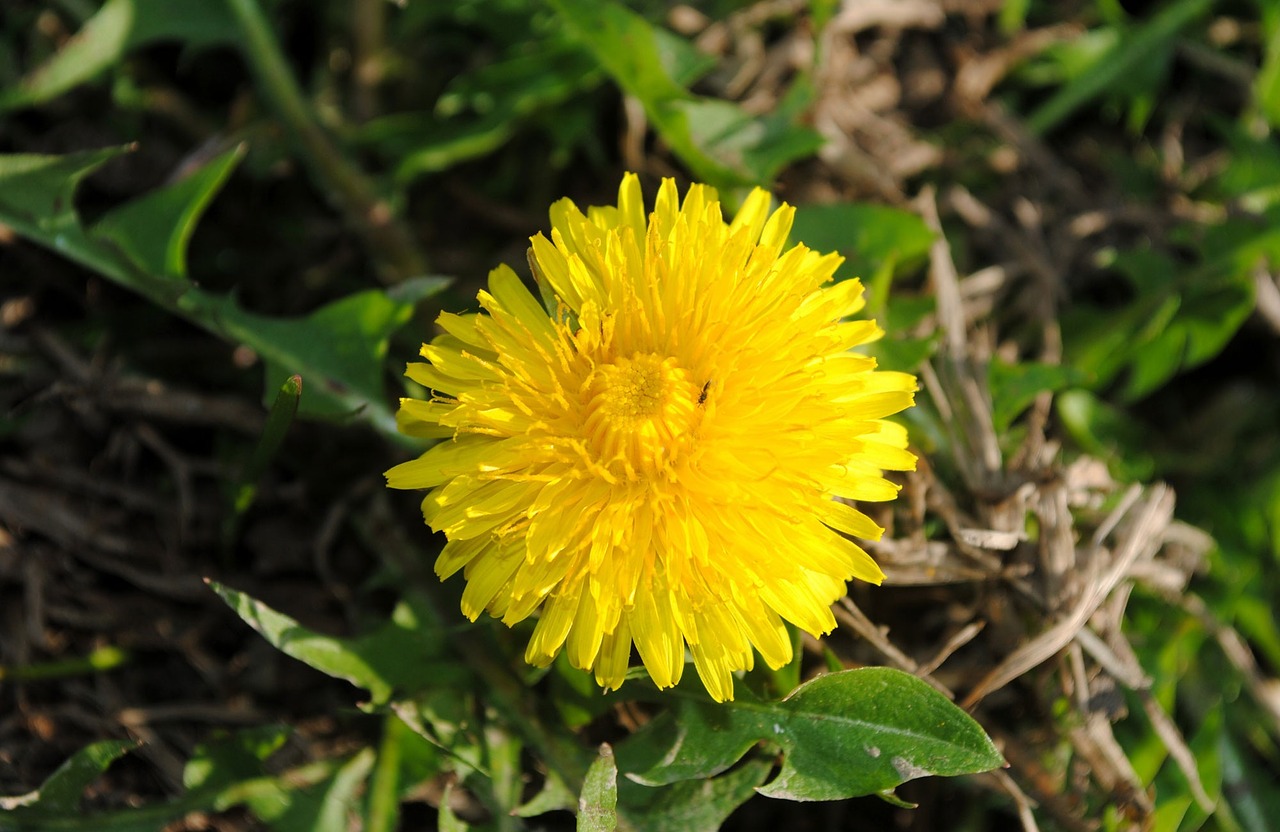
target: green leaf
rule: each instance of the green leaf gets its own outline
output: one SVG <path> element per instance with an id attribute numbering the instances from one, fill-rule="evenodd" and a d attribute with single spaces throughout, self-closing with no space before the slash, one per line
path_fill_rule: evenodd
<path id="1" fill-rule="evenodd" d="M 576 832 L 615 832 L 618 825 L 617 803 L 618 797 L 618 772 L 612 748 L 607 744 L 601 744 L 597 758 L 588 769 L 578 803 Z"/>
<path id="2" fill-rule="evenodd" d="M 237 805 L 248 805 L 263 818 L 281 818 L 297 801 L 320 801 L 313 788 L 331 777 L 337 765 L 331 761 L 314 762 L 286 772 L 277 777 L 262 777 L 262 760 L 271 754 L 282 740 L 275 733 L 286 729 L 256 728 L 198 749 L 183 778 L 190 791 L 178 799 L 108 812 L 85 813 L 79 812 L 80 793 L 134 742 L 112 741 L 97 743 L 77 753 L 52 776 L 40 790 L 18 798 L 0 799 L 0 829 L 39 830 L 64 830 L 76 832 L 155 832 L 174 819 L 196 811 L 223 811 Z M 285 832 L 310 832 L 314 827 L 309 823 L 292 826 L 272 825 Z"/>
<path id="3" fill-rule="evenodd" d="M 367 800 L 367 832 L 394 832 L 400 821 L 400 787 L 402 782 L 401 757 L 406 740 L 416 738 L 416 734 L 393 713 L 385 713 L 382 720 L 382 737 L 378 748 L 376 764 L 370 779 Z"/>
<path id="4" fill-rule="evenodd" d="M 1002 757 L 976 722 L 934 689 L 912 675 L 886 668 L 866 668 L 823 675 L 801 686 L 781 702 L 736 701 L 720 705 L 681 697 L 673 714 L 664 714 L 619 747 L 619 761 L 633 780 L 656 785 L 709 777 L 729 768 L 760 740 L 780 745 L 786 753 L 779 776 L 758 791 L 768 796 L 796 800 L 830 800 L 872 794 L 894 788 L 907 780 L 930 775 L 946 776 L 985 771 L 1002 764 Z"/>
<path id="5" fill-rule="evenodd" d="M 1280 128 L 1280 15 L 1273 6 L 1264 15 L 1264 29 L 1268 32 L 1262 66 L 1254 80 L 1253 89 L 1254 102 L 1273 128 Z"/>
<path id="6" fill-rule="evenodd" d="M 366 290 L 329 303 L 304 318 L 288 319 L 262 316 L 243 310 L 230 298 L 188 291 L 179 301 L 179 308 L 200 322 L 216 326 L 218 332 L 257 351 L 265 361 L 264 401 L 272 401 L 279 378 L 297 375 L 307 380 L 307 394 L 300 400 L 298 414 L 314 418 L 348 418 L 357 414 L 391 435 L 396 435 L 394 416 L 384 401 L 383 367 L 390 336 L 410 319 L 414 304 L 398 300 L 395 294 L 379 290 Z M 427 294 L 433 294 L 449 283 L 445 278 L 419 278 L 412 281 Z"/>
<path id="7" fill-rule="evenodd" d="M 81 799 L 86 788 L 107 770 L 114 761 L 136 747 L 137 743 L 125 740 L 107 740 L 92 744 L 78 751 L 47 778 L 38 790 L 15 798 L 0 798 L 0 811 L 18 810 L 20 815 L 34 812 L 51 813 L 74 816 L 78 814 Z"/>
<path id="8" fill-rule="evenodd" d="M 699 152 L 709 158 L 725 164 L 741 178 L 744 184 L 768 184 L 789 162 L 812 155 L 825 143 L 821 135 L 809 129 L 795 126 L 789 118 L 780 115 L 752 116 L 735 103 L 718 99 L 701 98 L 693 100 L 671 102 L 671 111 L 684 118 L 674 118 L 668 128 L 673 130 L 683 121 L 689 139 Z"/>
<path id="9" fill-rule="evenodd" d="M 566 810 L 571 811 L 577 808 L 577 796 L 558 778 L 549 772 L 541 789 L 527 801 L 512 811 L 513 815 L 519 817 L 534 817 L 552 811 Z"/>
<path id="10" fill-rule="evenodd" d="M 353 132 L 353 140 L 380 152 L 395 164 L 395 177 L 400 184 L 489 153 L 504 145 L 532 115 L 576 100 L 603 80 L 604 75 L 591 55 L 561 34 L 519 43 L 519 51 L 454 79 L 439 99 L 433 113 L 402 113 L 376 119 Z"/>
<path id="11" fill-rule="evenodd" d="M 683 37 L 661 27 L 652 27 L 658 58 L 666 73 L 677 85 L 686 88 L 693 84 L 713 70 L 717 63 L 716 58 L 704 52 Z"/>
<path id="12" fill-rule="evenodd" d="M 308 394 L 299 411 L 304 416 L 344 419 L 356 414 L 392 439 L 403 443 L 384 392 L 383 365 L 390 335 L 410 318 L 414 304 L 449 285 L 445 278 L 425 277 L 405 281 L 392 290 L 360 292 L 326 305 L 305 318 L 286 319 L 263 316 L 244 310 L 230 297 L 207 292 L 182 279 L 182 249 L 199 214 L 235 159 L 227 154 L 211 163 L 213 170 L 154 195 L 143 196 L 109 214 L 91 238 L 81 226 L 73 204 L 75 184 L 126 147 L 64 156 L 0 155 L 0 223 L 184 317 L 220 337 L 249 347 L 262 356 L 267 369 L 266 402 L 272 401 L 279 379 L 296 374 L 308 380 Z M 164 226 L 168 231 L 148 237 L 146 218 L 157 218 L 163 206 L 180 219 Z M 150 270 L 164 262 L 164 273 Z"/>
<path id="13" fill-rule="evenodd" d="M 754 118 L 731 102 L 695 97 L 671 74 L 673 69 L 683 77 L 689 74 L 681 65 L 669 66 L 670 34 L 661 34 L 644 18 L 612 0 L 550 0 L 570 33 L 593 54 L 599 64 L 626 93 L 640 101 L 657 132 L 699 180 L 718 187 L 767 184 L 786 163 L 813 153 L 823 142 L 820 136 L 808 128 L 793 124 L 790 118 Z"/>
<path id="14" fill-rule="evenodd" d="M 469 693 L 460 694 L 458 690 L 444 687 L 439 689 L 419 692 L 411 697 L 398 699 L 389 705 L 394 713 L 421 738 L 447 754 L 455 770 L 459 771 L 464 777 L 474 772 L 486 778 L 490 777 L 485 758 L 485 747 L 472 718 L 474 699 Z"/>
<path id="15" fill-rule="evenodd" d="M 451 807 L 450 800 L 452 789 L 452 784 L 448 784 L 443 792 L 438 812 L 438 832 L 467 832 L 471 827 L 456 816 Z"/>
<path id="16" fill-rule="evenodd" d="M 261 778 L 244 782 L 225 790 L 219 808 L 244 804 L 274 832 L 346 832 L 355 827 L 352 822 L 359 817 L 359 794 L 374 764 L 376 755 L 373 749 L 365 747 L 331 771 L 335 762 L 329 761 L 311 766 L 324 776 L 303 778 L 287 775 L 277 778 Z"/>
<path id="17" fill-rule="evenodd" d="M 1145 449 L 1151 431 L 1131 418 L 1125 411 L 1107 404 L 1090 392 L 1082 390 L 1069 390 L 1056 397 L 1055 404 L 1059 418 L 1075 442 L 1086 452 L 1105 460 L 1120 479 L 1131 481 L 1147 481 L 1154 475 L 1156 466 L 1153 457 Z"/>
<path id="18" fill-rule="evenodd" d="M 717 832 L 732 812 L 756 794 L 756 790 L 769 774 L 773 766 L 765 760 L 749 760 L 720 776 L 699 780 L 684 781 L 657 788 L 642 785 L 625 778 L 619 784 L 619 808 L 633 832 L 667 832 L 674 829 L 683 832 Z"/>
<path id="19" fill-rule="evenodd" d="M 204 789 L 221 790 L 240 782 L 262 777 L 266 774 L 265 763 L 269 757 L 281 748 L 291 732 L 285 725 L 258 726 L 215 738 L 196 747 L 183 772 L 183 783 L 189 790 Z"/>
<path id="20" fill-rule="evenodd" d="M 109 212 L 98 221 L 90 232 L 90 236 L 115 244 L 140 269 L 150 275 L 183 278 L 187 276 L 187 245 L 202 214 L 245 154 L 245 145 L 239 145 L 175 183 L 155 190 Z"/>
<path id="21" fill-rule="evenodd" d="M 1280 148 L 1272 136 L 1254 137 L 1236 124 L 1219 120 L 1210 124 L 1224 137 L 1228 150 L 1223 171 L 1212 181 L 1220 195 L 1238 200 L 1244 209 L 1262 213 L 1280 203 Z"/>
<path id="22" fill-rule="evenodd" d="M 353 639 L 343 639 L 322 635 L 302 626 L 295 620 L 242 593 L 215 582 L 209 582 L 211 587 L 246 622 L 278 649 L 320 671 L 368 690 L 375 705 L 386 703 L 394 691 L 411 692 L 459 684 L 462 671 L 457 663 L 446 658 L 443 635 L 428 628 L 410 603 L 402 601 L 394 610 L 391 620 L 375 632 Z"/>
<path id="23" fill-rule="evenodd" d="M 519 45 L 519 51 L 454 78 L 437 101 L 433 115 L 434 119 L 449 118 L 466 111 L 478 114 L 501 113 L 511 116 L 525 116 L 544 106 L 565 101 L 602 76 L 590 54 L 561 34 Z"/>
<path id="24" fill-rule="evenodd" d="M 924 338 L 887 337 L 868 345 L 864 348 L 867 354 L 876 357 L 879 367 L 905 372 L 914 372 L 936 352 L 939 339 L 936 333 Z"/>
<path id="25" fill-rule="evenodd" d="M 274 820 L 272 828 L 278 832 L 348 832 L 352 827 L 352 819 L 358 816 L 358 795 L 374 764 L 376 755 L 373 749 L 365 748 L 356 754 L 335 773 L 314 810 L 303 801 L 296 801 L 291 807 L 292 811 Z"/>
<path id="26" fill-rule="evenodd" d="M 1114 46 L 1095 60 L 1088 69 L 1069 81 L 1028 118 L 1028 128 L 1040 135 L 1051 131 L 1076 111 L 1126 78 L 1144 70 L 1151 62 L 1165 60 L 1181 30 L 1208 12 L 1216 0 L 1178 0 L 1157 12 L 1149 22 L 1116 39 Z"/>
<path id="27" fill-rule="evenodd" d="M 318 382 L 307 386 L 307 395 L 301 399 L 298 412 L 311 417 L 339 418 L 353 415 L 352 405 L 361 410 L 367 402 L 378 401 L 384 397 L 383 368 L 390 336 L 408 321 L 413 311 L 413 304 L 396 301 L 383 291 L 369 290 L 348 296 L 324 306 L 302 319 L 270 319 L 233 312 L 230 321 L 242 327 L 245 342 L 269 345 L 271 351 L 264 353 L 267 387 L 263 397 L 270 402 L 280 378 L 295 375 Z M 308 369 L 319 366 L 324 372 L 308 374 Z"/>
<path id="28" fill-rule="evenodd" d="M 0 93 L 0 111 L 38 104 L 49 100 L 93 78 L 111 66 L 118 63 L 125 54 L 136 47 L 159 40 L 180 40 L 192 46 L 235 42 L 236 29 L 222 2 L 206 0 L 109 0 L 86 23 L 79 33 L 49 60 L 11 89 Z"/>
<path id="29" fill-rule="evenodd" d="M 131 150 L 131 145 L 57 156 L 18 154 L 0 156 L 0 218 L 22 232 L 21 224 L 51 234 L 78 226 L 74 203 L 75 191 L 81 181 L 111 159 Z M 62 248 L 51 235 L 49 239 L 55 249 Z"/>
<path id="30" fill-rule="evenodd" d="M 1052 365 L 1035 362 L 1021 362 L 1010 365 L 997 360 L 989 365 L 988 372 L 993 408 L 992 416 L 994 429 L 999 434 L 1006 432 L 1018 416 L 1032 404 L 1041 392 L 1056 392 L 1070 386 L 1082 385 L 1087 379 L 1085 374 L 1070 366 Z"/>
<path id="31" fill-rule="evenodd" d="M 1130 370 L 1123 395 L 1133 401 L 1161 387 L 1179 372 L 1202 364 L 1219 353 L 1247 318 L 1253 307 L 1252 271 L 1261 257 L 1280 262 L 1280 230 L 1245 218 L 1206 230 L 1195 242 L 1204 259 L 1200 264 L 1184 267 L 1167 254 L 1149 248 L 1121 252 L 1115 259 L 1114 269 L 1129 280 L 1139 294 L 1129 304 L 1115 311 L 1080 303 L 1064 313 L 1062 324 L 1068 363 L 1088 375 L 1095 390 L 1109 385 L 1123 371 Z"/>
<path id="32" fill-rule="evenodd" d="M 432 118 L 417 131 L 413 137 L 414 149 L 395 157 L 398 161 L 393 176 L 398 184 L 405 185 L 422 176 L 445 170 L 468 160 L 485 156 L 503 146 L 515 133 L 519 123 L 503 112 L 464 120 L 460 119 L 442 122 Z M 382 153 L 387 153 L 387 149 L 381 146 Z"/>
<path id="33" fill-rule="evenodd" d="M 590 672 L 572 666 L 566 652 L 562 651 L 557 656 L 547 677 L 552 700 L 564 724 L 573 729 L 580 729 L 617 707 L 610 697 L 603 692 Z"/>
<path id="34" fill-rule="evenodd" d="M 919 216 L 903 210 L 886 206 L 857 203 L 841 203 L 828 205 L 804 205 L 797 208 L 790 238 L 820 252 L 837 251 L 847 259 L 838 273 L 844 277 L 860 277 L 867 281 L 890 265 L 894 269 L 910 267 L 922 261 L 934 239 L 933 233 Z"/>

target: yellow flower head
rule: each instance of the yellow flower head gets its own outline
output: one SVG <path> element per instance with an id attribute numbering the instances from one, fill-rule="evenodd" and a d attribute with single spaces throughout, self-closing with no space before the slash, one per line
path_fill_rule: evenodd
<path id="1" fill-rule="evenodd" d="M 882 471 L 914 469 L 904 428 L 883 419 L 913 404 L 913 376 L 875 370 L 874 359 L 848 351 L 883 334 L 872 320 L 845 320 L 864 305 L 859 281 L 829 282 L 842 258 L 786 244 L 795 210 L 786 204 L 769 213 L 770 195 L 757 188 L 729 224 L 711 187 L 692 185 L 681 204 L 673 181 L 663 181 L 647 221 L 637 177 L 625 176 L 616 206 L 592 207 L 585 215 L 567 198 L 551 206 L 552 237 L 534 236 L 529 261 L 552 310 L 548 314 L 509 267 L 498 267 L 478 296 L 483 313 L 439 316 L 443 330 L 406 374 L 435 393 L 430 401 L 402 399 L 398 423 L 407 434 L 449 438 L 386 474 L 392 488 L 431 489 L 421 504 L 427 524 L 448 536 L 435 568 L 441 579 L 464 571 L 463 612 L 473 620 L 485 609 L 509 625 L 538 614 L 525 659 L 544 667 L 564 648 L 574 666 L 593 671 L 600 686 L 616 690 L 628 671 L 633 644 L 658 688 L 679 682 L 689 652 L 706 689 L 718 702 L 733 698 L 733 672 L 753 667 L 753 649 L 774 669 L 793 659 L 784 619 L 813 634 L 830 632 L 835 623 L 829 608 L 852 576 L 878 584 L 884 575 L 870 557 L 846 536 L 877 539 L 883 529 L 841 500 L 892 500 L 897 491 Z"/>

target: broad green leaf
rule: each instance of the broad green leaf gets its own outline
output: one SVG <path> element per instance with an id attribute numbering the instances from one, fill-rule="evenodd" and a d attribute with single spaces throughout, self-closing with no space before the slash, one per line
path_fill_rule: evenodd
<path id="1" fill-rule="evenodd" d="M 19 810 L 19 815 L 37 812 L 48 814 L 73 815 L 78 814 L 81 799 L 86 788 L 107 770 L 113 762 L 137 746 L 136 742 L 124 740 L 105 740 L 90 745 L 77 752 L 50 775 L 37 791 L 14 798 L 0 798 L 0 811 Z M 0 829 L 5 825 L 0 821 Z"/>
<path id="2" fill-rule="evenodd" d="M 327 304 L 302 319 L 272 319 L 246 313 L 231 305 L 225 314 L 224 325 L 235 328 L 244 344 L 262 344 L 270 350 L 263 353 L 266 368 L 264 400 L 273 400 L 280 379 L 299 374 L 307 385 L 297 411 L 304 416 L 335 418 L 347 417 L 384 397 L 383 369 L 390 336 L 410 319 L 414 305 L 395 300 L 383 290 L 366 290 Z"/>
<path id="3" fill-rule="evenodd" d="M 366 290 L 327 304 L 304 318 L 287 319 L 262 316 L 241 309 L 231 298 L 189 291 L 179 299 L 179 308 L 201 323 L 217 326 L 215 332 L 254 349 L 264 360 L 266 366 L 264 400 L 271 401 L 278 379 L 298 374 L 306 384 L 306 394 L 299 403 L 299 414 L 308 417 L 335 418 L 359 417 L 374 424 L 385 433 L 395 435 L 394 415 L 386 404 L 382 373 L 390 335 L 411 317 L 414 304 L 398 300 L 395 294 L 380 290 Z M 420 278 L 412 281 L 431 294 L 448 284 L 444 278 Z"/>
<path id="4" fill-rule="evenodd" d="M 838 273 L 843 277 L 860 277 L 865 281 L 879 273 L 889 264 L 894 268 L 909 267 L 923 261 L 935 236 L 919 216 L 900 209 L 880 205 L 856 203 L 840 203 L 828 205 L 805 205 L 797 208 L 790 239 L 822 253 L 837 251 L 847 259 Z"/>
<path id="5" fill-rule="evenodd" d="M 1028 126 L 1036 133 L 1047 133 L 1060 124 L 1077 110 L 1127 77 L 1141 71 L 1153 61 L 1161 61 L 1167 55 L 1180 31 L 1208 12 L 1216 0 L 1177 0 L 1158 11 L 1151 20 L 1116 40 L 1115 46 L 1092 64 L 1089 69 L 1069 81 L 1029 117 Z"/>
<path id="6" fill-rule="evenodd" d="M 588 769 L 582 791 L 579 797 L 576 830 L 580 832 L 615 832 L 618 825 L 618 772 L 612 749 L 607 743 L 600 747 L 598 756 Z"/>
<path id="7" fill-rule="evenodd" d="M 625 778 L 619 783 L 619 808 L 633 832 L 716 832 L 735 809 L 753 797 L 772 769 L 771 763 L 763 760 L 748 760 L 719 776 L 698 780 L 684 781 L 656 788 L 642 785 Z"/>
<path id="8" fill-rule="evenodd" d="M 215 582 L 209 585 L 247 623 L 279 650 L 329 675 L 344 679 L 369 691 L 374 704 L 386 704 L 394 691 L 411 692 L 456 684 L 461 681 L 459 664 L 444 657 L 444 636 L 431 630 L 409 603 L 403 602 L 396 607 L 389 622 L 375 632 L 354 639 L 343 639 L 322 635 L 302 626 L 295 620 L 246 595 Z"/>
<path id="9" fill-rule="evenodd" d="M 1007 431 L 1017 417 L 1032 404 L 1041 392 L 1056 392 L 1070 386 L 1078 386 L 1086 381 L 1086 375 L 1070 366 L 1044 364 L 1037 362 L 1021 362 L 1009 365 L 997 360 L 989 364 L 988 373 L 993 405 L 992 419 L 995 430 L 999 435 Z"/>
<path id="10" fill-rule="evenodd" d="M 187 245 L 202 214 L 244 155 L 244 146 L 240 145 L 216 158 L 176 183 L 154 190 L 107 213 L 90 229 L 90 236 L 115 245 L 142 271 L 151 275 L 185 279 L 187 275 Z"/>
<path id="11" fill-rule="evenodd" d="M 906 781 L 929 775 L 947 776 L 985 771 L 1002 764 L 1002 758 L 978 724 L 941 694 L 914 676 L 887 668 L 867 668 L 824 675 L 801 686 L 782 702 L 736 701 L 719 705 L 690 698 L 680 698 L 674 712 L 662 715 L 617 749 L 621 768 L 636 782 L 658 785 L 713 776 L 735 764 L 756 742 L 765 741 L 781 746 L 785 754 L 779 776 L 758 791 L 768 796 L 796 800 L 828 800 L 873 794 L 891 789 Z"/>
<path id="12" fill-rule="evenodd" d="M 0 92 L 0 111 L 45 102 L 96 76 L 119 61 L 130 50 L 145 44 L 162 40 L 178 40 L 192 46 L 235 42 L 235 24 L 222 3 L 209 0 L 108 0 L 74 37 L 48 61 L 9 90 Z"/>
<path id="13" fill-rule="evenodd" d="M 784 164 L 815 152 L 822 140 L 813 130 L 793 124 L 789 119 L 752 118 L 734 103 L 693 96 L 675 77 L 664 55 L 669 54 L 669 35 L 660 35 L 647 20 L 613 0 L 550 0 L 570 31 L 592 54 L 623 91 L 639 100 L 656 131 L 700 181 L 719 187 L 767 184 Z"/>

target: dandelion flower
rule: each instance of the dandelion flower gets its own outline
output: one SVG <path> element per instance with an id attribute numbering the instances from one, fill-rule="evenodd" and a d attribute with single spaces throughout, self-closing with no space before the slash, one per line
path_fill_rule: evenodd
<path id="1" fill-rule="evenodd" d="M 466 580 L 461 609 L 473 621 L 485 610 L 509 625 L 537 615 L 525 659 L 544 667 L 562 650 L 605 689 L 618 689 L 628 672 L 633 647 L 659 689 L 679 683 L 689 654 L 708 693 L 719 702 L 733 698 L 733 673 L 753 667 L 755 651 L 775 669 L 794 657 L 785 621 L 815 635 L 835 628 L 830 607 L 853 577 L 879 584 L 884 573 L 851 538 L 877 539 L 883 530 L 846 501 L 884 501 L 897 495 L 883 471 L 914 469 L 905 430 L 884 418 L 911 406 L 916 383 L 909 374 L 876 370 L 875 359 L 849 351 L 883 334 L 871 320 L 848 320 L 864 305 L 858 280 L 831 282 L 841 257 L 786 244 L 795 210 L 786 204 L 770 213 L 770 195 L 757 188 L 728 223 L 712 188 L 694 184 L 680 202 L 674 182 L 663 181 L 647 219 L 637 176 L 624 177 L 617 205 L 581 211 L 567 198 L 551 206 L 551 237 L 533 236 L 528 259 L 548 305 L 545 309 L 505 265 L 491 272 L 478 315 L 441 314 L 442 334 L 421 350 L 426 362 L 408 365 L 407 376 L 435 393 L 429 401 L 404 398 L 397 418 L 408 435 L 447 437 L 424 454 L 386 472 L 391 488 L 430 489 L 422 503 L 425 521 L 448 538 L 435 566 L 442 580 L 462 570 Z"/>

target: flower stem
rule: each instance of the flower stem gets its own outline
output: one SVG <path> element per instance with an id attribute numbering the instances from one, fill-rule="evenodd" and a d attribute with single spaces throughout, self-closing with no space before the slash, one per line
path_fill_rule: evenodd
<path id="1" fill-rule="evenodd" d="M 296 140 L 305 161 L 326 194 L 364 241 L 383 280 L 390 283 L 426 274 L 426 262 L 407 229 L 394 215 L 389 204 L 377 194 L 371 183 L 339 150 L 316 118 L 287 64 L 269 24 L 256 0 L 225 0 L 243 35 L 242 48 L 263 93 Z"/>

